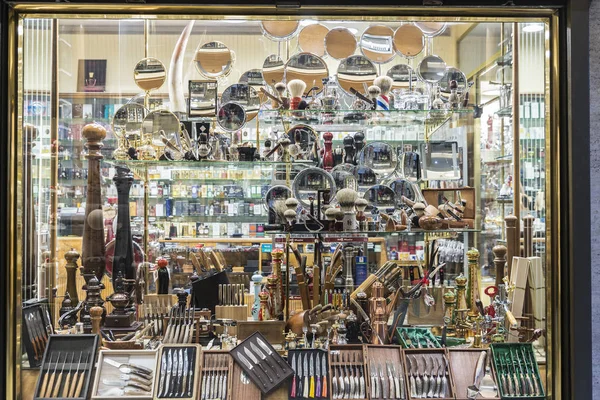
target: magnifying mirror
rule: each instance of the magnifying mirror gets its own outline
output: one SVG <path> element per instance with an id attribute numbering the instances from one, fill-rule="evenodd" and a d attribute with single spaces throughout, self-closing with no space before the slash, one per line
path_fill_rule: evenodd
<path id="1" fill-rule="evenodd" d="M 266 192 L 263 198 L 263 207 L 268 213 L 268 218 L 269 224 L 285 223 L 286 221 L 283 213 L 286 209 L 284 201 L 293 196 L 291 189 L 283 185 L 274 185 Z"/>
<path id="2" fill-rule="evenodd" d="M 437 36 L 444 32 L 447 26 L 446 22 L 432 22 L 421 21 L 417 22 L 414 22 L 414 25 L 418 27 L 422 31 L 425 36 L 432 37 Z"/>
<path id="3" fill-rule="evenodd" d="M 163 85 L 166 79 L 166 69 L 162 62 L 155 58 L 149 57 L 141 60 L 137 63 L 134 69 L 134 81 L 139 88 L 147 92 L 158 89 Z"/>
<path id="4" fill-rule="evenodd" d="M 268 98 L 261 93 L 260 90 L 261 88 L 266 87 L 266 83 L 263 77 L 262 69 L 252 69 L 243 73 L 240 77 L 238 83 L 242 83 L 247 84 L 252 87 L 258 92 L 258 96 L 261 104 L 267 101 Z"/>
<path id="5" fill-rule="evenodd" d="M 344 169 L 335 169 L 335 168 L 331 171 L 331 175 L 333 176 L 336 187 L 339 190 L 346 188 L 355 190 L 356 192 L 358 189 L 358 185 L 357 180 L 353 173 L 354 166 L 350 164 L 344 164 L 348 165 L 352 168 L 352 172 Z"/>
<path id="6" fill-rule="evenodd" d="M 420 144 L 420 150 L 422 157 L 423 178 L 429 180 L 460 179 L 461 175 L 458 160 L 458 146 L 457 142 L 431 142 Z"/>
<path id="7" fill-rule="evenodd" d="M 325 54 L 325 38 L 329 31 L 329 29 L 323 25 L 319 24 L 312 24 L 304 27 L 300 32 L 298 38 L 298 44 L 302 52 L 306 52 L 314 54 L 322 58 Z"/>
<path id="8" fill-rule="evenodd" d="M 409 88 L 412 84 L 416 83 L 418 79 L 416 74 L 410 66 L 406 64 L 399 64 L 394 66 L 385 74 L 393 79 L 393 83 L 392 88 L 394 89 Z"/>
<path id="9" fill-rule="evenodd" d="M 287 40 L 291 38 L 295 35 L 298 30 L 299 26 L 299 21 L 261 21 L 261 27 L 264 35 L 270 39 L 276 41 L 283 41 Z"/>
<path id="10" fill-rule="evenodd" d="M 216 113 L 217 99 L 217 80 L 189 80 L 189 96 L 188 100 L 189 104 L 188 115 L 190 118 L 199 117 L 214 117 Z"/>
<path id="11" fill-rule="evenodd" d="M 336 188 L 334 180 L 331 174 L 320 168 L 312 167 L 303 170 L 296 175 L 292 184 L 292 191 L 295 197 L 304 208 L 309 208 L 311 203 L 312 198 L 316 204 L 320 191 L 325 191 L 330 200 L 334 198 L 336 192 Z"/>
<path id="12" fill-rule="evenodd" d="M 365 189 L 374 185 L 377 183 L 377 176 L 375 172 L 372 168 L 363 165 L 359 165 L 354 169 L 354 174 L 357 180 L 358 187 L 364 191 Z"/>
<path id="13" fill-rule="evenodd" d="M 363 88 L 363 84 L 372 85 L 373 81 L 378 75 L 375 65 L 367 58 L 361 55 L 355 55 L 347 58 L 340 62 L 337 72 L 337 80 L 340 87 L 346 94 L 351 95 L 350 87 L 362 92 Z"/>
<path id="14" fill-rule="evenodd" d="M 408 24 L 399 26 L 394 33 L 393 40 L 395 50 L 404 57 L 408 58 L 412 58 L 419 54 L 424 49 L 424 38 L 423 33 L 419 28 L 414 25 Z"/>
<path id="15" fill-rule="evenodd" d="M 337 27 L 329 31 L 325 37 L 325 41 L 324 43 L 327 54 L 333 58 L 340 60 L 349 57 L 355 53 L 357 45 L 357 41 L 355 36 L 349 29 L 342 27 Z"/>
<path id="16" fill-rule="evenodd" d="M 231 85 L 224 90 L 221 97 L 221 103 L 230 103 L 232 102 L 240 105 L 244 107 L 246 115 L 246 122 L 251 121 L 258 113 L 261 104 L 258 93 L 254 87 L 244 84 L 239 83 Z"/>
<path id="17" fill-rule="evenodd" d="M 306 83 L 305 95 L 314 86 L 318 87 L 317 93 L 321 92 L 323 88 L 323 79 L 329 78 L 329 73 L 327 65 L 323 60 L 323 59 L 313 54 L 304 52 L 292 55 L 285 65 L 285 76 L 287 83 L 295 79 L 299 79 Z"/>
<path id="18" fill-rule="evenodd" d="M 382 25 L 374 25 L 367 28 L 361 36 L 360 47 L 363 55 L 373 62 L 378 64 L 382 64 L 388 62 L 395 57 L 393 41 L 394 31 L 389 27 Z"/>
<path id="19" fill-rule="evenodd" d="M 397 168 L 397 157 L 393 147 L 385 142 L 370 142 L 361 151 L 359 155 L 359 163 L 360 165 L 369 167 L 382 178 L 385 178 L 391 175 Z"/>
<path id="20" fill-rule="evenodd" d="M 218 111 L 217 116 L 217 122 L 219 126 L 224 130 L 229 132 L 233 132 L 238 130 L 242 128 L 245 124 L 246 120 L 246 113 L 243 106 L 234 102 L 230 102 L 228 103 L 222 104 Z"/>
<path id="21" fill-rule="evenodd" d="M 199 73 L 210 78 L 215 78 L 228 75 L 231 71 L 235 60 L 235 55 L 233 51 L 228 48 L 225 44 L 217 41 L 212 41 L 202 45 L 196 53 L 194 62 Z"/>
<path id="22" fill-rule="evenodd" d="M 173 113 L 167 110 L 156 110 L 147 114 L 142 123 L 142 129 L 144 134 L 151 134 L 152 138 L 152 146 L 163 148 L 166 147 L 162 140 L 163 133 L 167 139 L 172 141 L 176 145 L 181 147 L 180 132 L 180 121 Z"/>
<path id="23" fill-rule="evenodd" d="M 460 70 L 454 67 L 446 67 L 445 73 L 443 77 L 439 83 L 440 90 L 444 93 L 450 93 L 451 91 L 450 84 L 452 80 L 456 81 L 457 85 L 457 91 L 460 93 L 464 92 L 467 88 L 467 79 L 464 73 Z"/>
<path id="24" fill-rule="evenodd" d="M 301 124 L 295 126 L 288 130 L 287 135 L 291 142 L 290 146 L 295 146 L 298 152 L 297 156 L 291 155 L 297 158 L 306 159 L 312 150 L 315 143 L 318 140 L 316 131 L 308 125 Z M 290 147 L 290 154 L 292 151 Z"/>
<path id="25" fill-rule="evenodd" d="M 142 131 L 142 124 L 148 112 L 148 110 L 141 105 L 136 103 L 128 103 L 117 110 L 112 119 L 112 129 L 115 135 L 119 139 L 140 138 Z"/>
<path id="26" fill-rule="evenodd" d="M 262 74 L 265 82 L 269 85 L 272 86 L 279 82 L 283 81 L 284 77 L 284 68 L 285 66 L 283 60 L 279 56 L 275 54 L 270 54 L 265 60 L 263 64 Z"/>
<path id="27" fill-rule="evenodd" d="M 417 73 L 420 79 L 428 83 L 432 84 L 440 82 L 444 76 L 446 71 L 446 64 L 442 58 L 438 56 L 434 55 L 430 55 L 423 58 L 419 64 L 417 68 Z"/>
<path id="28" fill-rule="evenodd" d="M 390 188 L 395 192 L 396 203 L 398 207 L 403 204 L 402 199 L 402 195 L 412 201 L 418 201 L 419 197 L 416 191 L 414 184 L 408 180 L 403 178 L 400 178 L 395 180 L 390 184 Z"/>
<path id="29" fill-rule="evenodd" d="M 375 207 L 383 210 L 396 208 L 395 193 L 389 186 L 380 184 L 369 187 L 364 193 L 363 198 L 368 201 L 368 209 Z"/>

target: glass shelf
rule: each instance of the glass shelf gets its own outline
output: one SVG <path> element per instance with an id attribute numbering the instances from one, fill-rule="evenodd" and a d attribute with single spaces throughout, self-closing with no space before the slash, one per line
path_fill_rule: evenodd
<path id="1" fill-rule="evenodd" d="M 205 169 L 210 167 L 225 168 L 236 167 L 236 169 L 245 170 L 255 167 L 271 167 L 293 165 L 299 165 L 312 166 L 317 164 L 309 160 L 296 160 L 289 163 L 281 161 L 241 161 L 219 160 L 202 160 L 198 161 L 180 160 L 175 161 L 165 160 L 104 160 L 104 162 L 115 166 L 131 168 L 132 167 L 141 167 L 145 168 L 160 167 L 167 168 L 171 170 Z"/>
<path id="2" fill-rule="evenodd" d="M 303 237 L 312 238 L 316 235 L 322 235 L 324 240 L 347 241 L 351 241 L 355 239 L 365 239 L 369 237 L 379 237 L 402 236 L 429 234 L 462 233 L 477 233 L 482 231 L 480 229 L 462 228 L 457 229 L 443 229 L 428 231 L 420 229 L 415 229 L 402 231 L 388 232 L 384 231 L 372 232 L 333 232 L 329 231 L 313 232 L 295 232 L 273 231 L 266 231 L 265 234 L 270 235 L 289 235 L 293 238 L 301 238 Z"/>
<path id="3" fill-rule="evenodd" d="M 153 216 L 149 217 L 150 222 L 171 222 L 175 223 L 184 222 L 217 223 L 252 223 L 263 224 L 267 222 L 267 216 L 251 216 L 245 215 L 231 216 L 227 215 L 217 216 L 212 216 L 199 215 L 195 216 L 168 216 L 170 217 L 162 216 L 161 217 Z"/>

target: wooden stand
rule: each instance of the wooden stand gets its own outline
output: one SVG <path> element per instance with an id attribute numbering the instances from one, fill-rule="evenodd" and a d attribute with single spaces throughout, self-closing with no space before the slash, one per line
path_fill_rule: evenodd
<path id="1" fill-rule="evenodd" d="M 507 276 L 511 276 L 512 265 L 512 261 L 514 256 L 520 256 L 520 239 L 519 241 L 520 232 L 517 232 L 517 227 L 518 217 L 510 215 L 505 218 L 506 227 L 507 249 Z"/>
<path id="2" fill-rule="evenodd" d="M 496 275 L 495 280 L 495 284 L 497 287 L 503 283 L 503 279 L 506 275 L 506 269 L 505 271 L 506 263 L 506 259 L 507 247 L 503 245 L 498 245 L 493 247 L 492 251 L 495 257 L 493 261 L 495 266 Z"/>
<path id="3" fill-rule="evenodd" d="M 77 261 L 80 257 L 79 253 L 73 248 L 65 254 L 65 258 L 67 262 L 65 266 L 67 277 L 66 290 L 65 292 L 69 294 L 73 304 L 77 305 L 79 302 L 78 293 L 77 295 L 76 277 L 78 268 Z"/>

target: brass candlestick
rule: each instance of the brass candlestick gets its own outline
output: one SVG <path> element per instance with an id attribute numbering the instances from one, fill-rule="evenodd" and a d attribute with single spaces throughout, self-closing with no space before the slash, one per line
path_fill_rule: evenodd
<path id="1" fill-rule="evenodd" d="M 73 248 L 65 253 L 65 258 L 67 262 L 65 266 L 67 276 L 66 291 L 70 296 L 70 298 L 73 304 L 78 304 L 79 302 L 77 291 L 76 278 L 78 268 L 77 261 L 81 255 Z"/>
<path id="2" fill-rule="evenodd" d="M 493 261 L 495 266 L 496 273 L 495 282 L 495 286 L 497 287 L 502 284 L 503 284 L 503 280 L 506 275 L 505 269 L 506 265 L 506 259 L 507 247 L 503 245 L 498 245 L 493 247 L 492 251 L 495 257 Z"/>
<path id="3" fill-rule="evenodd" d="M 470 310 L 468 314 L 469 320 L 474 321 L 478 317 L 479 313 L 476 306 L 476 301 L 479 297 L 479 276 L 478 271 L 479 267 L 478 262 L 479 256 L 479 252 L 474 247 L 467 252 L 469 275 L 469 283 L 467 296 L 468 298 Z"/>

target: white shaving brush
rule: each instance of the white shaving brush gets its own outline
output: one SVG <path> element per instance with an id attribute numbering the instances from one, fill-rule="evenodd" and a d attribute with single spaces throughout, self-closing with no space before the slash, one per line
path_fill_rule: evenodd
<path id="1" fill-rule="evenodd" d="M 296 218 L 297 214 L 295 210 L 289 209 L 288 209 L 284 212 L 284 216 L 290 226 L 292 225 L 292 223 Z"/>
<path id="2" fill-rule="evenodd" d="M 357 210 L 356 218 L 358 222 L 358 226 L 360 231 L 367 231 L 367 227 L 366 218 L 364 211 L 368 205 L 368 201 L 362 197 L 358 198 L 357 198 L 355 202 L 355 206 Z"/>
<path id="3" fill-rule="evenodd" d="M 290 94 L 291 99 L 290 100 L 290 109 L 297 110 L 300 102 L 302 101 L 302 97 L 306 88 L 306 83 L 303 81 L 298 79 L 294 79 L 289 81 L 287 85 L 288 90 Z"/>
<path id="4" fill-rule="evenodd" d="M 373 104 L 376 105 L 376 101 L 378 96 L 381 94 L 381 90 L 378 86 L 372 85 L 373 86 L 369 86 L 367 90 L 368 94 L 370 100 L 372 100 Z"/>
<path id="5" fill-rule="evenodd" d="M 331 207 L 325 210 L 325 216 L 329 224 L 328 230 L 330 231 L 334 231 L 335 229 L 335 219 L 338 212 L 337 208 Z"/>
<path id="6" fill-rule="evenodd" d="M 393 104 L 390 98 L 390 93 L 393 83 L 393 79 L 386 75 L 377 77 L 374 81 L 374 85 L 380 88 L 381 92 L 377 99 L 376 110 L 389 110 L 391 104 Z"/>
<path id="7" fill-rule="evenodd" d="M 281 102 L 281 108 L 286 109 L 290 108 L 289 107 L 289 100 L 288 98 L 284 96 L 284 94 L 286 90 L 286 86 L 283 82 L 279 82 L 274 85 L 274 88 L 278 94 L 278 97 Z"/>
<path id="8" fill-rule="evenodd" d="M 285 202 L 282 200 L 275 200 L 272 205 L 271 207 L 273 211 L 275 214 L 275 220 L 277 223 L 281 223 L 286 220 L 285 219 L 284 213 L 286 210 Z"/>
<path id="9" fill-rule="evenodd" d="M 343 220 L 343 231 L 352 231 L 357 229 L 357 223 L 355 209 L 354 210 L 355 203 L 358 197 L 358 194 L 354 189 L 344 188 L 337 192 L 336 198 L 344 215 Z"/>
<path id="10" fill-rule="evenodd" d="M 299 204 L 299 201 L 295 198 L 292 197 L 285 200 L 285 206 L 286 206 L 288 210 L 296 210 Z"/>

